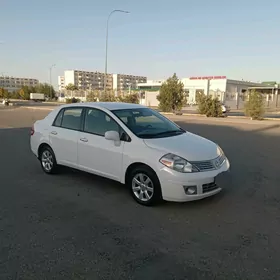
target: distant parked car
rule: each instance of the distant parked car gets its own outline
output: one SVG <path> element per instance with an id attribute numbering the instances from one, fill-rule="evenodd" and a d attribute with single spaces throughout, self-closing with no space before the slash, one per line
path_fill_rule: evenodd
<path id="1" fill-rule="evenodd" d="M 139 203 L 145 205 L 152 205 L 160 200 L 175 201 L 181 202 L 202 199 L 216 194 L 221 191 L 221 186 L 216 184 L 216 177 L 229 169 L 230 163 L 221 148 L 213 142 L 184 130 L 176 124 L 154 110 L 138 104 L 116 103 L 107 102 L 103 103 L 96 102 L 92 103 L 79 103 L 59 106 L 43 119 L 35 122 L 31 130 L 30 144 L 32 151 L 40 161 L 43 171 L 48 174 L 56 173 L 59 164 L 78 169 L 112 179 L 127 185 L 134 199 Z"/>

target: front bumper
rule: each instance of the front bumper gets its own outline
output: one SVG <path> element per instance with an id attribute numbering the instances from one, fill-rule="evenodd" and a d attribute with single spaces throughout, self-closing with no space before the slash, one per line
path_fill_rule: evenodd
<path id="1" fill-rule="evenodd" d="M 198 200 L 214 195 L 218 193 L 222 190 L 221 186 L 217 182 L 217 177 L 229 170 L 230 166 L 228 159 L 226 159 L 222 166 L 216 170 L 204 172 L 190 173 L 180 173 L 165 167 L 162 168 L 159 173 L 159 179 L 161 184 L 162 192 L 162 196 L 164 200 L 169 201 L 180 202 L 184 202 Z M 187 189 L 189 187 L 195 187 L 197 191 L 193 194 L 188 194 Z"/>

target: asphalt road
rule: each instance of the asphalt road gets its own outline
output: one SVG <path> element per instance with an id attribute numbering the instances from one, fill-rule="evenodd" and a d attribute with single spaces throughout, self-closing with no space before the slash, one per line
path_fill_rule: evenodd
<path id="1" fill-rule="evenodd" d="M 217 142 L 224 150 L 231 162 L 231 172 L 223 183 L 224 191 L 215 197 L 192 203 L 164 203 L 158 207 L 148 208 L 135 203 L 124 186 L 102 178 L 65 168 L 59 175 L 50 176 L 43 173 L 36 158 L 31 153 L 29 147 L 29 128 L 34 120 L 42 118 L 46 111 L 17 109 L 0 111 L 0 140 L 1 146 L 0 159 L 0 279 L 37 279 L 74 279 L 142 279 L 225 280 L 238 279 L 243 280 L 280 279 L 279 257 L 280 253 L 280 188 L 279 157 L 280 123 L 274 122 L 250 123 L 206 120 L 199 120 L 183 117 L 175 117 L 176 121 L 185 128 Z"/>

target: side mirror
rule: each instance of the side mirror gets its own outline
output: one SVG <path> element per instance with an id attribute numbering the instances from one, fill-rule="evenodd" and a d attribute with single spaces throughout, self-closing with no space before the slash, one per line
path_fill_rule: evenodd
<path id="1" fill-rule="evenodd" d="M 115 142 L 115 144 L 119 144 L 120 142 L 120 136 L 118 132 L 116 131 L 109 131 L 105 132 L 105 138 L 106 140 L 110 140 Z"/>

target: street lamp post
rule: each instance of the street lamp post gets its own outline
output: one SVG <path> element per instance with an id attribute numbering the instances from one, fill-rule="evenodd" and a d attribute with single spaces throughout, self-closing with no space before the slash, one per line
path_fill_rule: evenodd
<path id="1" fill-rule="evenodd" d="M 52 65 L 51 66 L 49 70 L 50 70 L 49 76 L 50 74 L 50 85 L 49 96 L 51 99 L 52 93 L 52 69 L 57 65 L 54 64 Z"/>
<path id="2" fill-rule="evenodd" d="M 108 59 L 107 61 L 108 49 L 108 33 L 109 21 L 112 14 L 117 12 L 122 13 L 127 13 L 127 14 L 130 12 L 123 10 L 113 10 L 109 15 L 107 19 L 106 34 L 106 47 L 105 62 L 105 66 L 104 83 L 104 93 L 106 92 L 107 78 L 107 63 Z"/>

